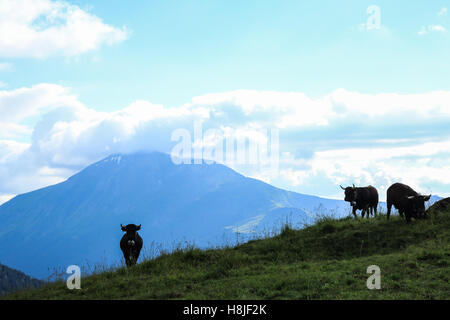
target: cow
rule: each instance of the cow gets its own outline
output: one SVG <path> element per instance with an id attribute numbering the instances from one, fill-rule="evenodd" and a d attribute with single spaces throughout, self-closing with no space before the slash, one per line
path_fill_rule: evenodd
<path id="1" fill-rule="evenodd" d="M 372 213 L 376 218 L 377 213 L 377 209 L 379 200 L 378 190 L 372 186 L 364 187 L 356 187 L 353 183 L 353 186 L 345 188 L 340 186 L 345 192 L 345 201 L 350 202 L 352 209 L 352 213 L 356 219 L 356 210 L 362 210 L 361 214 L 363 219 L 366 213 L 368 219 Z"/>
<path id="2" fill-rule="evenodd" d="M 121 231 L 126 232 L 123 236 L 120 242 L 120 247 L 123 253 L 127 267 L 131 267 L 131 266 L 135 265 L 139 257 L 143 244 L 143 240 L 137 232 L 141 229 L 141 225 L 138 226 L 133 224 L 129 224 L 124 227 L 121 223 Z"/>
<path id="3" fill-rule="evenodd" d="M 399 212 L 400 216 L 406 218 L 406 221 L 408 224 L 411 220 L 411 218 L 420 219 L 425 217 L 425 202 L 430 200 L 431 195 L 421 195 L 415 191 L 410 187 L 404 184 L 396 183 L 388 188 L 387 193 L 387 219 L 389 219 L 391 211 L 393 205 Z"/>

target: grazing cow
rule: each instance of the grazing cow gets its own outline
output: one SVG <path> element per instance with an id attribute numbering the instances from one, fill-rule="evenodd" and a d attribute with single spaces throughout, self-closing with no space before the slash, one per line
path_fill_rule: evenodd
<path id="1" fill-rule="evenodd" d="M 352 212 L 356 219 L 356 210 L 362 210 L 361 214 L 363 218 L 367 212 L 367 218 L 369 218 L 370 214 L 377 216 L 377 209 L 379 198 L 378 194 L 377 189 L 372 186 L 364 187 L 357 187 L 356 188 L 354 184 L 353 187 L 349 187 L 345 188 L 340 186 L 345 192 L 345 201 L 350 202 L 353 209 Z"/>
<path id="2" fill-rule="evenodd" d="M 127 267 L 129 267 L 136 264 L 140 254 L 140 251 L 143 245 L 143 240 L 137 232 L 141 229 L 141 225 L 137 226 L 133 224 L 130 224 L 124 227 L 121 223 L 121 230 L 126 233 L 122 238 L 120 242 L 120 247 L 124 255 L 125 260 Z"/>
<path id="3" fill-rule="evenodd" d="M 400 183 L 396 183 L 387 189 L 387 218 L 389 219 L 391 211 L 392 205 L 398 210 L 401 217 L 405 217 L 407 222 L 410 222 L 412 217 L 416 219 L 425 218 L 425 202 L 430 200 L 431 195 L 425 196 L 419 194 L 410 187 L 406 185 Z"/>

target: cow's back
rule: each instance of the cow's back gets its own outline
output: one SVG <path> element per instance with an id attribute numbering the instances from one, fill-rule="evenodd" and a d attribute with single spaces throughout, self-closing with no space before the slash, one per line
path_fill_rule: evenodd
<path id="1" fill-rule="evenodd" d="M 387 189 L 387 204 L 390 205 L 394 205 L 397 209 L 404 208 L 406 205 L 406 197 L 413 196 L 417 195 L 418 193 L 408 186 L 400 183 L 396 183 Z"/>
<path id="2" fill-rule="evenodd" d="M 378 192 L 376 188 L 372 186 L 368 186 L 367 188 L 369 196 L 369 201 L 370 205 L 376 207 L 378 204 L 379 200 L 379 196 Z"/>
<path id="3" fill-rule="evenodd" d="M 377 189 L 372 186 L 368 186 L 368 187 L 359 188 L 359 192 L 361 196 L 361 201 L 364 203 L 366 203 L 372 206 L 377 206 L 378 204 L 379 198 Z"/>

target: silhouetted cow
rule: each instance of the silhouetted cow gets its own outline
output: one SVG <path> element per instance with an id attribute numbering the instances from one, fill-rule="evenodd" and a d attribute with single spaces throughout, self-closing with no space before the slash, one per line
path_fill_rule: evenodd
<path id="1" fill-rule="evenodd" d="M 370 214 L 377 216 L 377 208 L 379 200 L 379 196 L 376 188 L 372 186 L 364 187 L 357 187 L 356 188 L 354 184 L 353 187 L 349 187 L 345 188 L 340 186 L 345 192 L 345 201 L 350 202 L 353 209 L 352 212 L 356 218 L 356 210 L 362 210 L 361 214 L 363 218 L 366 212 L 369 219 Z"/>
<path id="2" fill-rule="evenodd" d="M 133 224 L 130 224 L 125 227 L 121 224 L 121 230 L 126 233 L 122 238 L 120 242 L 120 247 L 124 255 L 125 260 L 127 267 L 135 265 L 139 257 L 143 244 L 143 240 L 137 232 L 141 229 L 141 225 L 137 226 Z"/>
<path id="3" fill-rule="evenodd" d="M 401 217 L 405 217 L 407 222 L 410 222 L 412 217 L 416 219 L 425 218 L 425 202 L 430 200 L 431 195 L 427 196 L 421 195 L 408 186 L 400 183 L 396 183 L 387 189 L 387 218 L 389 219 L 391 211 L 392 205 L 398 210 Z"/>

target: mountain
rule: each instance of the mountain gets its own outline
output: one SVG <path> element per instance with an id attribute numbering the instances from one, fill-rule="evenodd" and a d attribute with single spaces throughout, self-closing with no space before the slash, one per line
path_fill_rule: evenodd
<path id="1" fill-rule="evenodd" d="M 24 289 L 33 288 L 37 288 L 45 283 L 43 282 L 32 278 L 26 275 L 22 272 L 15 270 L 1 264 L 0 265 L 0 296 L 5 294 Z"/>
<path id="2" fill-rule="evenodd" d="M 288 219 L 295 225 L 312 222 L 314 213 L 319 212 L 323 213 L 325 208 L 336 215 L 346 215 L 349 206 L 342 201 L 325 199 L 282 190 L 260 181 L 246 177 L 221 164 L 201 165 L 187 164 L 175 165 L 168 154 L 154 152 L 125 155 L 113 155 L 86 168 L 62 183 L 17 196 L 0 207 L 0 261 L 35 277 L 44 278 L 53 273 L 63 273 L 69 265 L 90 266 L 107 266 L 113 263 L 120 263 L 122 259 L 119 242 L 122 235 L 120 224 L 143 224 L 140 233 L 144 240 L 143 254 L 152 255 L 162 248 L 171 249 L 184 241 L 193 242 L 200 247 L 223 245 L 245 240 L 254 235 L 272 231 L 275 225 L 279 226 Z"/>

